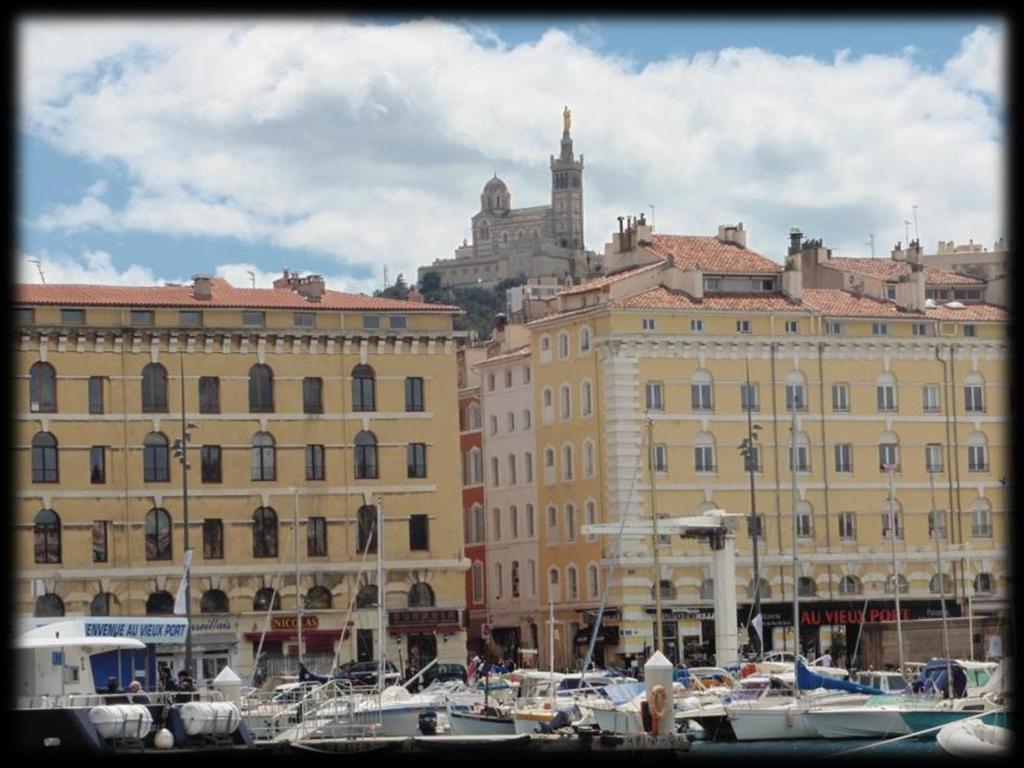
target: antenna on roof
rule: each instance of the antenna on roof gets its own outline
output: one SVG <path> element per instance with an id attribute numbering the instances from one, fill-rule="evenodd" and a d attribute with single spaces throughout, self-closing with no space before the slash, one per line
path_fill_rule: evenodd
<path id="1" fill-rule="evenodd" d="M 867 244 L 869 244 L 871 249 L 871 256 L 873 257 L 875 256 L 874 243 L 874 233 L 869 234 L 869 240 Z"/>
<path id="2" fill-rule="evenodd" d="M 905 230 L 905 241 L 909 244 L 910 240 L 909 235 L 909 226 L 911 222 L 907 220 L 904 220 Z"/>
<path id="3" fill-rule="evenodd" d="M 651 221 L 651 225 L 652 229 L 654 228 L 655 218 L 655 208 L 654 204 L 649 204 L 648 206 L 651 210 L 652 216 Z"/>
<path id="4" fill-rule="evenodd" d="M 388 278 L 388 272 L 389 272 L 387 263 L 383 267 L 384 288 L 386 289 L 389 285 Z"/>
<path id="5" fill-rule="evenodd" d="M 255 275 L 254 271 L 246 270 L 247 274 L 250 276 L 251 284 L 251 288 L 255 290 Z"/>
<path id="6" fill-rule="evenodd" d="M 915 239 L 920 243 L 919 237 L 917 211 L 918 206 L 916 204 L 912 206 L 915 231 Z"/>
<path id="7" fill-rule="evenodd" d="M 35 264 L 37 268 L 41 281 L 44 285 L 46 283 L 44 269 L 43 271 L 41 260 L 37 259 L 28 259 L 29 262 Z"/>

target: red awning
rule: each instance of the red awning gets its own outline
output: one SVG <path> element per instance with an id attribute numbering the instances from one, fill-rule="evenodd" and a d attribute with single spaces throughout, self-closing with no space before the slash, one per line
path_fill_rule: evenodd
<path id="1" fill-rule="evenodd" d="M 273 631 L 268 631 L 265 635 L 261 632 L 248 632 L 243 635 L 244 639 L 257 641 L 263 636 L 265 640 L 272 641 L 281 641 L 298 640 L 298 630 L 275 630 Z M 307 629 L 302 632 L 304 642 L 307 639 L 342 639 L 342 634 L 344 631 L 346 638 L 349 631 L 340 629 L 317 629 L 315 630 Z"/>
<path id="2" fill-rule="evenodd" d="M 387 631 L 392 634 L 430 634 L 435 632 L 445 634 L 453 634 L 462 631 L 462 627 L 458 625 L 441 625 L 437 626 L 420 627 L 412 626 L 389 627 Z"/>

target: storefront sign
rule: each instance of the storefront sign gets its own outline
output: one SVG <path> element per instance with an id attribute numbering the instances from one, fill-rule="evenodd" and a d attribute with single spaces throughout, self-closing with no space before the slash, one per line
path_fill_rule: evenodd
<path id="1" fill-rule="evenodd" d="M 459 613 L 458 609 L 425 609 L 419 610 L 388 611 L 388 628 L 433 628 L 439 625 L 459 625 Z"/>
<path id="2" fill-rule="evenodd" d="M 619 627 L 602 625 L 597 636 L 596 643 L 603 643 L 609 645 L 617 645 L 619 642 Z M 577 644 L 589 644 L 593 633 L 593 627 L 584 627 L 578 630 L 575 640 Z"/>
<path id="3" fill-rule="evenodd" d="M 664 621 L 673 620 L 714 620 L 714 613 L 713 609 L 709 607 L 698 606 L 696 607 L 685 607 L 663 608 L 661 612 Z M 645 612 L 650 615 L 655 615 L 657 612 L 656 607 L 646 607 Z"/>
<path id="4" fill-rule="evenodd" d="M 83 634 L 88 637 L 122 637 L 138 639 L 148 644 L 172 643 L 177 644 L 184 642 L 188 627 L 188 619 L 148 619 L 132 618 L 123 620 L 111 619 L 87 619 L 83 621 Z"/>
<path id="5" fill-rule="evenodd" d="M 192 631 L 193 635 L 209 633 L 218 633 L 235 632 L 237 628 L 235 619 L 224 617 L 202 617 L 204 618 L 194 619 L 192 623 Z"/>
<path id="6" fill-rule="evenodd" d="M 298 620 L 297 616 L 282 616 L 280 617 L 272 617 L 271 622 L 271 630 L 298 630 Z M 319 625 L 318 615 L 303 615 L 302 628 L 311 630 L 318 629 Z"/>
<path id="7" fill-rule="evenodd" d="M 893 599 L 883 602 L 869 601 L 866 610 L 862 601 L 858 607 L 848 603 L 824 602 L 800 605 L 800 624 L 805 627 L 897 621 L 897 614 Z M 899 619 L 904 621 L 941 618 L 942 610 L 940 601 L 901 600 Z M 793 610 L 791 604 L 762 604 L 763 625 L 767 627 L 792 626 Z M 956 617 L 960 615 L 959 607 L 954 601 L 946 600 L 947 616 Z M 743 606 L 738 611 L 739 624 L 745 625 L 750 612 L 749 606 Z"/>

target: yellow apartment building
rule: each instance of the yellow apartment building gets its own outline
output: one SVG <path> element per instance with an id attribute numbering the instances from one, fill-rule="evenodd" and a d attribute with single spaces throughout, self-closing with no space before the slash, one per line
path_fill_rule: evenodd
<path id="1" fill-rule="evenodd" d="M 742 225 L 721 228 L 717 237 L 655 235 L 642 218 L 614 236 L 605 253 L 605 276 L 558 293 L 550 314 L 529 324 L 535 371 L 537 454 L 541 456 L 539 550 L 544 589 L 537 612 L 543 619 L 550 599 L 556 608 L 556 666 L 572 666 L 583 654 L 609 573 L 611 580 L 596 655 L 598 663 L 621 664 L 652 649 L 655 626 L 654 584 L 661 583 L 665 653 L 675 659 L 713 649 L 713 582 L 708 544 L 675 536 L 658 539 L 661 572 L 655 580 L 651 540 L 603 535 L 594 540 L 568 526 L 641 518 L 687 516 L 715 507 L 748 517 L 738 525 L 736 583 L 741 646 L 746 640 L 754 584 L 750 477 L 738 448 L 748 434 L 748 407 L 758 446 L 755 488 L 765 650 L 792 648 L 793 542 L 796 533 L 802 652 L 812 653 L 855 642 L 862 614 L 870 622 L 892 619 L 897 584 L 904 618 L 939 617 L 943 597 L 951 615 L 998 610 L 1008 595 L 1007 527 L 1007 312 L 991 305 L 926 302 L 924 270 L 914 265 L 889 300 L 835 289 L 803 289 L 798 244 L 783 265 L 747 249 Z M 894 575 L 889 495 L 892 480 L 897 579 Z M 795 496 L 790 435 L 795 415 Z M 541 643 L 542 665 L 546 665 L 546 637 Z"/>
<path id="2" fill-rule="evenodd" d="M 327 291 L 321 277 L 284 274 L 271 289 L 238 289 L 221 279 L 198 275 L 190 286 L 116 287 L 81 285 L 18 285 L 11 338 L 14 347 L 15 611 L 22 616 L 170 614 L 182 575 L 186 533 L 181 463 L 174 446 L 188 423 L 188 543 L 194 551 L 191 572 L 193 639 L 201 676 L 213 677 L 226 662 L 248 676 L 258 644 L 269 658 L 295 654 L 300 594 L 304 652 L 326 664 L 336 651 L 342 661 L 375 659 L 380 647 L 376 606 L 382 585 L 386 610 L 386 656 L 396 665 L 412 656 L 464 661 L 465 560 L 462 541 L 458 430 L 455 308 Z M 377 584 L 377 548 L 382 538 L 386 585 Z M 183 647 L 162 660 L 182 668 Z M 383 518 L 383 535 L 375 535 L 378 504 Z"/>

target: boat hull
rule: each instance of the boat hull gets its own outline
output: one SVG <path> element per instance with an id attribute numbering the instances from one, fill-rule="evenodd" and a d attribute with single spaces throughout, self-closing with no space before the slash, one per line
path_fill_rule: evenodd
<path id="1" fill-rule="evenodd" d="M 511 718 L 485 716 L 469 712 L 450 710 L 447 715 L 451 734 L 462 736 L 489 735 L 516 735 L 515 721 Z"/>
<path id="2" fill-rule="evenodd" d="M 611 708 L 602 708 L 592 707 L 591 711 L 600 731 L 621 734 L 638 734 L 644 732 L 642 720 L 638 712 Z"/>
<path id="3" fill-rule="evenodd" d="M 804 719 L 804 714 L 793 705 L 786 706 L 742 709 L 727 709 L 729 719 L 737 741 L 781 740 L 808 739 L 817 737 L 817 731 Z"/>
<path id="4" fill-rule="evenodd" d="M 811 710 L 804 713 L 804 719 L 820 738 L 831 739 L 885 738 L 908 734 L 910 731 L 903 719 L 901 710 L 895 708 L 881 709 L 870 709 L 863 708 L 855 710 Z"/>

